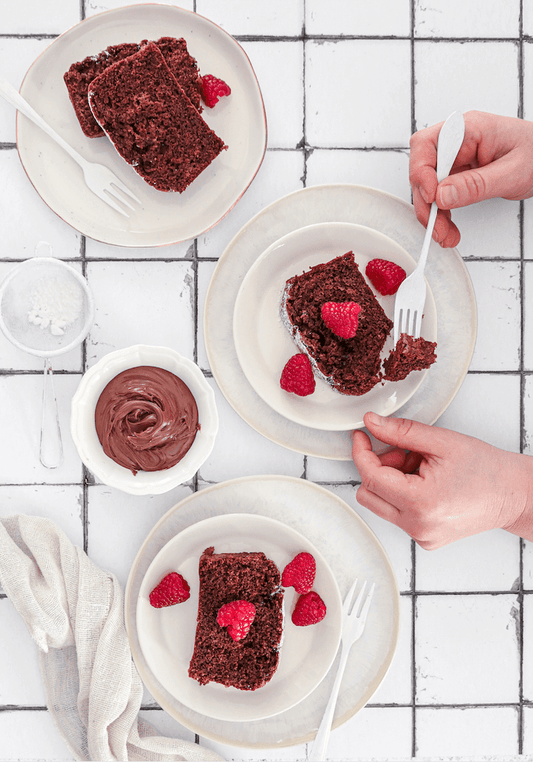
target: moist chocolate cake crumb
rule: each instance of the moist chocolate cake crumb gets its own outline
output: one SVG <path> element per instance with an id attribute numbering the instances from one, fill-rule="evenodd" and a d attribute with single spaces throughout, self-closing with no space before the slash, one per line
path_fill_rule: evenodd
<path id="1" fill-rule="evenodd" d="M 243 690 L 255 690 L 266 684 L 273 676 L 278 666 L 283 624 L 282 602 L 283 596 L 279 571 L 274 563 L 261 552 L 250 552 L 214 554 L 214 547 L 208 547 L 199 560 L 199 598 L 197 622 L 193 656 L 190 662 L 188 674 L 203 686 L 211 681 Z M 246 637 L 239 641 L 234 641 L 225 628 L 217 624 L 217 613 L 223 604 L 242 599 L 254 604 L 256 611 L 255 618 Z"/>
<path id="2" fill-rule="evenodd" d="M 437 345 L 436 342 L 430 342 L 421 337 L 415 339 L 413 336 L 404 333 L 401 334 L 396 346 L 390 353 L 383 363 L 384 373 L 383 380 L 396 381 L 400 381 L 407 377 L 412 371 L 425 369 L 430 367 L 436 360 L 435 350 Z"/>
<path id="3" fill-rule="evenodd" d="M 83 132 L 88 137 L 96 137 L 104 135 L 104 131 L 96 121 L 91 111 L 88 100 L 88 91 L 90 83 L 111 65 L 139 51 L 148 41 L 144 40 L 140 43 L 124 43 L 110 46 L 96 55 L 86 57 L 82 61 L 73 63 L 64 75 L 64 79 L 70 99 Z M 171 72 L 198 111 L 202 112 L 199 76 L 197 61 L 188 53 L 186 41 L 182 38 L 162 37 L 155 42 L 161 51 Z"/>
<path id="4" fill-rule="evenodd" d="M 159 48 L 155 43 L 148 43 L 136 53 L 113 64 L 89 84 L 89 103 L 94 116 L 113 143 L 117 151 L 138 173 L 147 182 L 158 190 L 183 192 L 226 146 L 223 142 L 208 126 L 188 98 L 171 73 Z"/>
<path id="5" fill-rule="evenodd" d="M 358 267 L 351 251 L 328 262 L 311 267 L 309 271 L 288 280 L 281 300 L 281 318 L 299 348 L 308 355 L 317 375 L 342 394 L 359 396 L 368 392 L 381 380 L 381 352 L 393 324 L 382 308 Z M 325 324 L 321 316 L 321 305 L 328 301 L 339 302 L 353 301 L 361 306 L 355 338 L 345 339 L 336 336 Z"/>

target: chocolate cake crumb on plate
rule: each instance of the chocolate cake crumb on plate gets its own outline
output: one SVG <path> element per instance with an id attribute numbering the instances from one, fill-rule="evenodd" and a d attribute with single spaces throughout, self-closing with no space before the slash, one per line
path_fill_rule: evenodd
<path id="1" fill-rule="evenodd" d="M 415 338 L 407 334 L 401 334 L 396 346 L 390 353 L 383 363 L 384 373 L 384 380 L 395 381 L 400 381 L 407 377 L 412 371 L 423 370 L 428 368 L 437 360 L 435 350 L 437 345 L 436 342 L 427 341 L 422 337 Z"/>
<path id="2" fill-rule="evenodd" d="M 278 666 L 280 645 L 283 628 L 283 615 L 282 610 L 283 596 L 279 571 L 274 563 L 261 552 L 246 552 L 214 554 L 214 547 L 209 547 L 203 553 L 199 562 L 199 598 L 197 623 L 193 655 L 189 667 L 189 676 L 204 685 L 212 681 L 228 687 L 232 686 L 241 690 L 253 691 L 265 685 L 273 676 Z M 239 641 L 234 641 L 226 629 L 217 623 L 217 613 L 224 604 L 241 599 L 254 603 L 256 611 L 255 618 L 246 637 Z"/>
<path id="3" fill-rule="evenodd" d="M 96 137 L 104 135 L 104 131 L 96 121 L 89 106 L 88 93 L 90 83 L 114 63 L 138 52 L 148 41 L 144 40 L 140 43 L 124 43 L 110 46 L 96 55 L 88 56 L 81 61 L 73 63 L 63 77 L 74 109 L 82 130 L 87 137 Z M 202 111 L 197 61 L 189 54 L 185 38 L 162 37 L 154 42 L 160 49 L 171 72 L 185 92 L 191 102 L 198 110 Z"/>
<path id="4" fill-rule="evenodd" d="M 227 146 L 208 126 L 172 75 L 158 46 L 154 43 L 148 43 L 137 52 L 111 65 L 89 84 L 89 102 L 93 115 L 113 143 L 118 152 L 147 183 L 159 190 L 183 192 L 220 153 Z"/>
<path id="5" fill-rule="evenodd" d="M 315 371 L 320 378 L 342 394 L 359 396 L 369 392 L 381 379 L 381 352 L 393 323 L 387 316 L 367 283 L 351 251 L 328 262 L 311 267 L 308 271 L 288 279 L 281 301 L 281 317 L 300 350 L 308 354 Z M 321 316 L 321 307 L 326 302 L 342 302 L 354 301 L 361 306 L 356 336 L 346 339 L 340 338 L 327 327 Z"/>

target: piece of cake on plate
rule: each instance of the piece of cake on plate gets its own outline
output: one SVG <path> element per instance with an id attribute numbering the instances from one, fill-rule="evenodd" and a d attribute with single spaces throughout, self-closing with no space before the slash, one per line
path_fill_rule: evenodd
<path id="1" fill-rule="evenodd" d="M 309 356 L 314 370 L 318 377 L 342 394 L 359 396 L 368 392 L 381 380 L 381 352 L 393 323 L 387 316 L 359 269 L 351 251 L 328 262 L 316 265 L 309 270 L 288 280 L 283 291 L 280 310 L 282 320 L 300 350 Z M 327 302 L 340 303 L 356 303 L 360 308 L 357 317 L 357 329 L 354 337 L 341 338 L 329 328 L 322 317 L 322 306 Z"/>
<path id="2" fill-rule="evenodd" d="M 206 123 L 171 73 L 159 48 L 155 43 L 147 43 L 138 52 L 111 65 L 90 83 L 88 93 L 89 103 L 94 117 L 110 139 L 118 152 L 148 184 L 161 191 L 183 192 L 211 163 L 226 147 L 224 143 Z"/>
<path id="3" fill-rule="evenodd" d="M 263 552 L 214 553 L 214 547 L 208 547 L 199 560 L 199 593 L 198 612 L 193 655 L 190 662 L 188 674 L 202 685 L 213 682 L 243 690 L 255 690 L 266 684 L 273 676 L 278 666 L 279 652 L 283 629 L 283 593 L 279 571 L 273 561 L 267 558 Z M 235 632 L 229 619 L 222 617 L 229 610 L 231 615 L 232 604 L 239 604 L 234 611 Z M 242 631 L 238 632 L 240 612 L 247 627 Z M 249 611 L 254 608 L 254 616 L 249 618 Z"/>
<path id="4" fill-rule="evenodd" d="M 138 52 L 148 41 L 144 40 L 140 43 L 124 43 L 110 46 L 96 55 L 88 56 L 81 61 L 73 63 L 64 75 L 64 79 L 72 105 L 84 134 L 88 137 L 104 136 L 104 132 L 93 116 L 88 102 L 88 92 L 90 83 L 111 65 Z M 202 111 L 200 94 L 201 82 L 196 60 L 189 54 L 186 42 L 183 38 L 161 37 L 155 43 L 160 49 L 171 72 L 191 102 L 198 110 Z"/>

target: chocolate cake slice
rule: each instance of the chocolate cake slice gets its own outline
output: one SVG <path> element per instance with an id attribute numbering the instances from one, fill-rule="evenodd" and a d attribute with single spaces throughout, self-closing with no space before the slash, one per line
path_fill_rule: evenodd
<path id="1" fill-rule="evenodd" d="M 139 51 L 148 41 L 144 40 L 140 43 L 124 43 L 110 46 L 96 55 L 86 57 L 82 61 L 73 63 L 64 75 L 64 80 L 74 109 L 82 130 L 87 137 L 96 137 L 104 135 L 104 131 L 96 121 L 91 111 L 88 100 L 88 92 L 90 83 L 111 65 Z M 155 42 L 161 51 L 171 72 L 198 111 L 202 111 L 198 68 L 196 60 L 189 54 L 184 38 L 162 37 Z"/>
<path id="2" fill-rule="evenodd" d="M 382 308 L 358 267 L 351 251 L 328 262 L 311 267 L 309 271 L 288 280 L 281 299 L 281 318 L 300 350 L 309 356 L 315 372 L 320 378 L 342 394 L 359 396 L 368 392 L 381 380 L 381 352 L 393 324 Z M 352 338 L 345 339 L 338 336 L 326 326 L 320 313 L 323 303 L 330 302 L 355 302 L 361 306 L 356 335 Z"/>
<path id="3" fill-rule="evenodd" d="M 400 381 L 407 377 L 412 371 L 421 370 L 428 368 L 436 361 L 436 342 L 431 342 L 421 337 L 415 339 L 413 336 L 404 333 L 401 334 L 396 346 L 390 353 L 383 363 L 384 373 L 384 380 L 395 381 Z"/>
<path id="4" fill-rule="evenodd" d="M 148 43 L 137 52 L 113 64 L 89 84 L 89 102 L 93 115 L 111 140 L 119 154 L 133 167 L 144 180 L 158 190 L 183 192 L 220 153 L 225 147 L 224 143 L 208 126 L 172 75 L 158 46 L 154 43 Z"/>
<path id="5" fill-rule="evenodd" d="M 280 586 L 280 574 L 275 564 L 261 552 L 250 552 L 214 554 L 214 547 L 208 547 L 199 560 L 199 603 L 193 656 L 190 662 L 188 674 L 203 686 L 211 681 L 243 690 L 255 690 L 266 684 L 273 676 L 278 666 L 283 624 L 283 592 Z M 234 641 L 226 629 L 217 623 L 217 614 L 222 605 L 237 600 L 245 600 L 254 604 L 256 612 L 254 620 L 247 635 L 241 640 Z"/>

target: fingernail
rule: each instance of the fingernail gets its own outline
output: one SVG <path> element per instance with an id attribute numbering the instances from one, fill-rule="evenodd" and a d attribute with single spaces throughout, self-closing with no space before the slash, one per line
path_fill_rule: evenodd
<path id="1" fill-rule="evenodd" d="M 429 204 L 431 201 L 427 192 L 422 186 L 418 186 L 420 187 L 420 193 L 424 201 Z"/>
<path id="2" fill-rule="evenodd" d="M 453 185 L 446 185 L 440 189 L 440 197 L 442 205 L 446 207 L 451 207 L 457 202 L 458 198 L 458 193 L 456 187 Z"/>
<path id="3" fill-rule="evenodd" d="M 368 422 L 376 427 L 381 426 L 383 423 L 383 418 L 375 412 L 369 411 L 365 416 Z"/>

